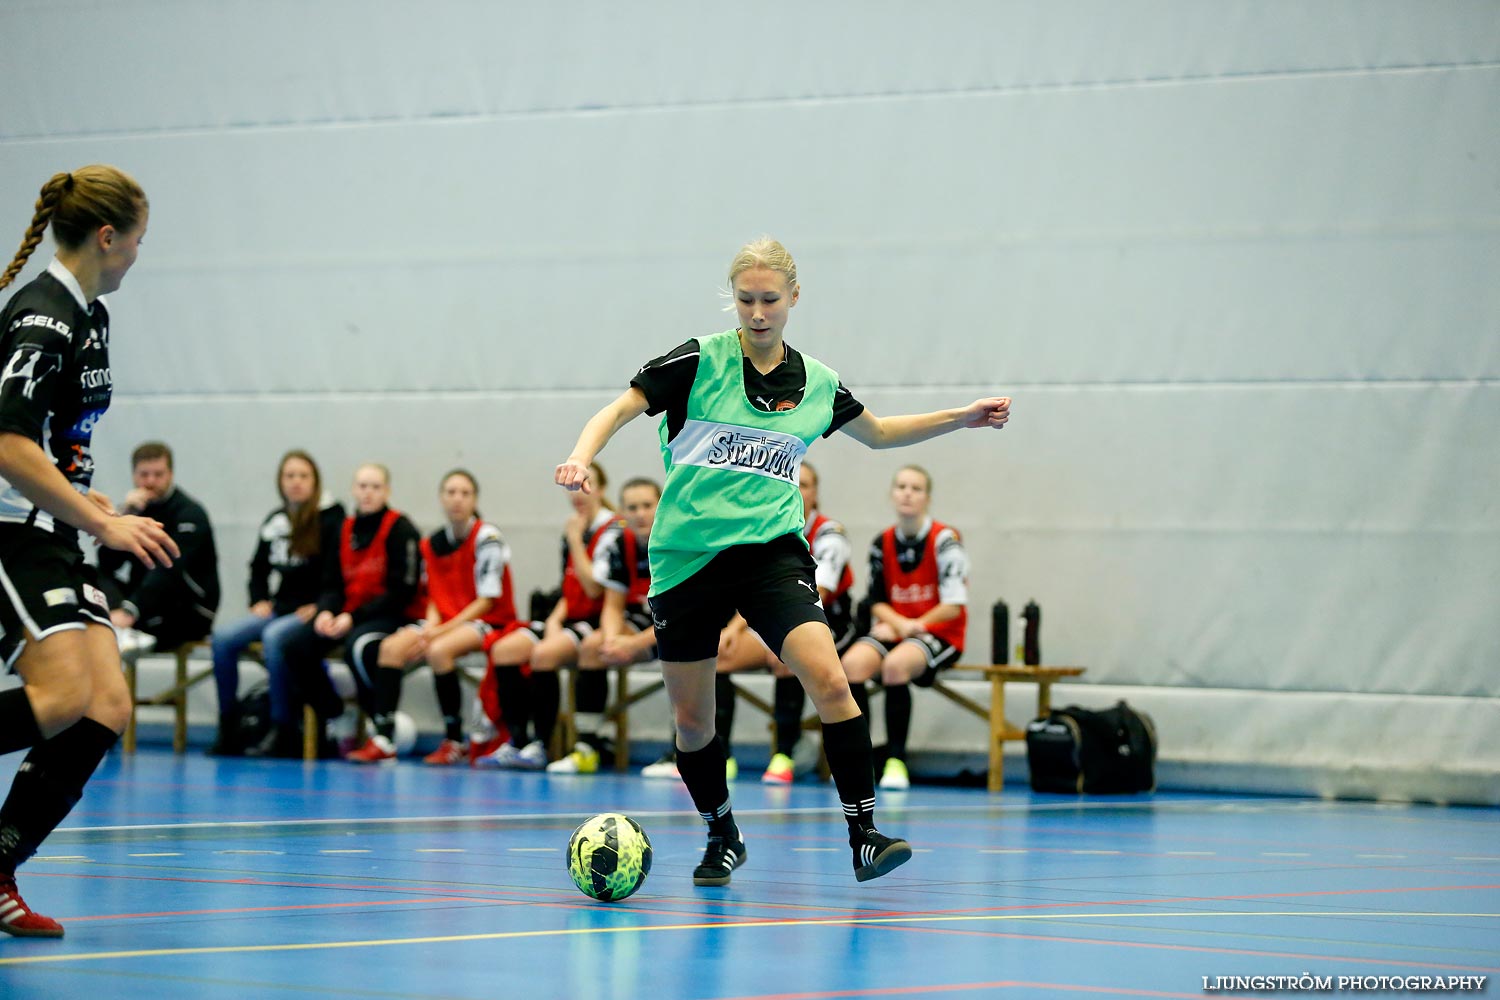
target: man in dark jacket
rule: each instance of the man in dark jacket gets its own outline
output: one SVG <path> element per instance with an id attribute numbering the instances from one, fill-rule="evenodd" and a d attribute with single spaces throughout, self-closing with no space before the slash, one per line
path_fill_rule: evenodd
<path id="1" fill-rule="evenodd" d="M 110 601 L 112 622 L 120 629 L 133 629 L 152 637 L 156 649 L 165 650 L 208 636 L 220 598 L 216 550 L 210 521 L 204 507 L 174 484 L 172 451 L 162 442 L 146 442 L 132 452 L 132 487 L 121 506 L 122 512 L 153 518 L 162 523 L 182 553 L 171 565 L 148 568 L 128 553 L 102 548 L 99 555 L 100 581 Z"/>

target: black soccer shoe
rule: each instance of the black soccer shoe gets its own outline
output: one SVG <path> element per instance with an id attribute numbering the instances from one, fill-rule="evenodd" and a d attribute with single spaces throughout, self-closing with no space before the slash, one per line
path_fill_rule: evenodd
<path id="1" fill-rule="evenodd" d="M 912 848 L 905 840 L 885 836 L 873 829 L 863 829 L 857 834 L 851 835 L 851 844 L 853 851 L 853 865 L 856 879 L 861 882 L 871 880 L 887 874 L 912 858 Z"/>
<path id="2" fill-rule="evenodd" d="M 717 836 L 710 836 L 702 860 L 692 873 L 694 886 L 719 886 L 729 884 L 732 872 L 743 864 L 748 856 L 742 837 L 730 840 Z"/>

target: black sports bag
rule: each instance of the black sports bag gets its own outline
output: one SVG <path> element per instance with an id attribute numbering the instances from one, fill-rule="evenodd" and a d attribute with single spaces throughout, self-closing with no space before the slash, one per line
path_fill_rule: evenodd
<path id="1" fill-rule="evenodd" d="M 1071 705 L 1028 723 L 1026 737 L 1031 786 L 1034 791 L 1072 793 L 1113 794 L 1151 791 L 1155 788 L 1154 767 L 1157 746 L 1155 728 L 1150 718 L 1120 701 L 1115 707 L 1096 712 Z"/>

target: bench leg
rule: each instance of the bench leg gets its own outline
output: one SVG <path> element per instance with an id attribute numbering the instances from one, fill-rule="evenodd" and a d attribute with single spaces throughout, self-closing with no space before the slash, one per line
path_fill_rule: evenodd
<path id="1" fill-rule="evenodd" d="M 303 757 L 305 761 L 314 761 L 318 760 L 319 726 L 318 715 L 310 705 L 303 705 Z"/>
<path id="2" fill-rule="evenodd" d="M 614 711 L 606 711 L 606 718 L 613 718 L 616 727 L 615 748 L 615 770 L 619 773 L 625 773 L 629 770 L 630 753 L 629 711 L 625 706 L 628 695 L 628 677 L 630 666 L 625 665 L 615 668 L 615 684 Z"/>
<path id="3" fill-rule="evenodd" d="M 1005 712 L 1004 679 L 992 676 L 989 721 L 989 732 L 987 790 L 992 793 L 1001 791 L 1003 781 L 1003 745 L 1007 726 Z"/>
<path id="4" fill-rule="evenodd" d="M 189 649 L 183 646 L 174 653 L 175 665 L 175 690 L 173 698 L 174 720 L 173 743 L 174 754 L 184 754 L 187 744 L 187 678 Z"/>
<path id="5" fill-rule="evenodd" d="M 132 754 L 136 751 L 137 731 L 137 667 L 133 653 L 122 658 L 122 664 L 131 702 L 131 710 L 122 739 L 123 752 Z"/>

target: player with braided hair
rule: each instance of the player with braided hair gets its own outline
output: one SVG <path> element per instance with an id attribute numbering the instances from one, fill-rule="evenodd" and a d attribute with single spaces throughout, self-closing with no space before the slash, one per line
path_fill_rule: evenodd
<path id="1" fill-rule="evenodd" d="M 132 554 L 146 565 L 169 564 L 179 552 L 159 521 L 116 514 L 108 498 L 90 489 L 94 465 L 90 449 L 93 430 L 110 403 L 109 316 L 101 296 L 116 290 L 135 261 L 147 225 L 148 202 L 139 184 L 116 167 L 95 165 L 52 176 L 42 187 L 31 224 L 17 254 L 0 277 L 0 289 L 14 282 L 50 225 L 58 251 L 45 270 L 15 293 L 0 314 L 0 585 L 0 662 L 20 675 L 24 686 L 0 692 L 0 754 L 30 747 L 0 810 L 0 930 L 19 936 L 61 937 L 62 925 L 31 910 L 16 890 L 15 872 L 71 810 L 93 772 L 124 729 L 132 709 L 109 612 L 94 569 L 83 562 L 77 534 L 86 531 L 106 547 Z"/>

